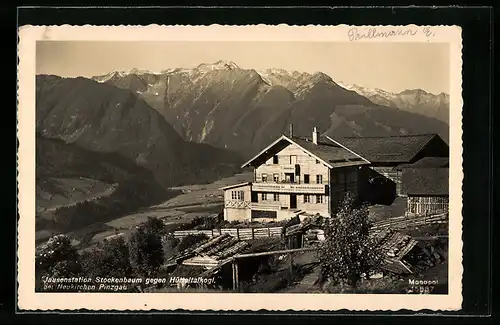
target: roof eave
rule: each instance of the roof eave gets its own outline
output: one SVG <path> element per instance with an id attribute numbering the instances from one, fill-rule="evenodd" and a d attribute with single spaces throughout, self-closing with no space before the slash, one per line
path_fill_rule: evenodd
<path id="1" fill-rule="evenodd" d="M 225 186 L 218 189 L 220 190 L 225 190 L 235 188 L 251 185 L 253 183 L 251 182 L 246 182 L 242 183 L 236 184 Z"/>
<path id="2" fill-rule="evenodd" d="M 335 163 L 330 163 L 332 164 L 332 168 L 336 168 L 354 166 L 365 166 L 370 165 L 370 163 L 365 161 L 351 161 L 353 162 Z"/>
<path id="3" fill-rule="evenodd" d="M 252 162 L 259 157 L 265 152 L 275 145 L 280 141 L 283 139 L 288 139 L 286 140 L 291 141 L 285 136 L 283 135 L 281 136 L 269 145 L 262 150 L 256 155 L 242 165 L 241 168 L 244 168 L 249 167 Z"/>

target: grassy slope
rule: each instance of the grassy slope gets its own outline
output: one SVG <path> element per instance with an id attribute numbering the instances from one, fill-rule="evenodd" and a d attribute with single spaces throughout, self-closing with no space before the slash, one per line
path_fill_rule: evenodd
<path id="1" fill-rule="evenodd" d="M 141 206 L 157 202 L 166 198 L 168 194 L 154 179 L 151 173 L 118 155 L 91 152 L 55 139 L 48 139 L 37 135 L 36 177 L 37 181 L 36 197 L 37 217 L 37 230 L 52 228 L 68 230 L 116 217 L 116 214 L 132 210 Z"/>

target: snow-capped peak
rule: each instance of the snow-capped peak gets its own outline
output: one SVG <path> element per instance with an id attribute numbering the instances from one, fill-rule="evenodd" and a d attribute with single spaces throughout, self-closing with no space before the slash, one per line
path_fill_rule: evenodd
<path id="1" fill-rule="evenodd" d="M 239 69 L 238 65 L 232 61 L 226 61 L 220 60 L 212 64 L 203 63 L 198 66 L 197 69 L 205 71 L 222 70 L 234 70 Z"/>
<path id="2" fill-rule="evenodd" d="M 128 74 L 134 74 L 138 75 L 143 74 L 158 74 L 158 73 L 150 71 L 151 70 L 143 69 L 134 68 L 125 73 Z"/>
<path id="3" fill-rule="evenodd" d="M 343 81 L 341 81 L 337 82 L 337 84 L 342 87 L 348 90 L 354 91 L 363 96 L 368 97 L 374 96 L 377 95 L 385 97 L 392 97 L 397 96 L 397 94 L 390 92 L 377 88 L 369 88 L 353 84 L 344 83 Z"/>
<path id="4" fill-rule="evenodd" d="M 155 75 L 159 74 L 159 73 L 144 69 L 133 68 L 129 70 L 117 70 L 107 73 L 108 74 L 93 77 L 93 79 L 99 82 L 103 83 L 108 81 L 113 78 L 121 78 L 125 77 L 129 75 L 136 75 L 151 74 L 155 74 Z"/>
<path id="5" fill-rule="evenodd" d="M 113 71 L 104 75 L 98 76 L 93 77 L 93 79 L 101 83 L 104 83 L 108 81 L 113 78 L 117 77 L 118 78 L 123 77 L 126 73 L 122 71 Z"/>

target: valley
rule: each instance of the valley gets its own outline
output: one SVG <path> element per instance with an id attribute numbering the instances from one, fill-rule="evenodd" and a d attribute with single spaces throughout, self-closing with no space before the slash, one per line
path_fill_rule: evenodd
<path id="1" fill-rule="evenodd" d="M 220 188 L 228 185 L 252 180 L 253 173 L 249 172 L 243 172 L 232 176 L 221 179 L 209 184 L 188 185 L 179 187 L 171 188 L 172 192 L 177 193 L 177 195 L 164 201 L 145 207 L 139 208 L 132 212 L 118 215 L 109 220 L 90 224 L 86 226 L 65 233 L 72 238 L 81 249 L 87 249 L 107 237 L 118 234 L 122 234 L 126 236 L 138 225 L 147 220 L 148 217 L 156 217 L 162 219 L 166 225 L 172 225 L 185 223 L 196 217 L 208 215 L 221 212 L 223 205 L 223 193 Z M 54 232 L 44 230 L 37 231 L 38 236 L 37 245 L 43 244 Z"/>

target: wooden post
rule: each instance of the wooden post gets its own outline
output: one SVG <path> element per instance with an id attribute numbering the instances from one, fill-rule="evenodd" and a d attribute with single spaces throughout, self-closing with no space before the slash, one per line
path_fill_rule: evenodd
<path id="1" fill-rule="evenodd" d="M 290 258 L 289 265 L 289 283 L 290 285 L 293 278 L 293 253 L 289 253 L 289 260 Z"/>
<path id="2" fill-rule="evenodd" d="M 236 228 L 237 232 L 237 239 L 240 240 L 239 229 L 240 228 Z"/>
<path id="3" fill-rule="evenodd" d="M 237 286 L 236 271 L 236 260 L 233 260 L 232 263 L 232 274 L 233 286 L 233 290 L 235 291 L 237 290 Z"/>
<path id="4" fill-rule="evenodd" d="M 239 292 L 239 280 L 238 263 L 236 259 L 234 263 L 235 267 L 235 271 L 236 285 L 236 291 Z"/>
<path id="5" fill-rule="evenodd" d="M 211 231 L 212 233 L 212 237 L 214 237 L 214 231 L 213 227 Z"/>
<path id="6" fill-rule="evenodd" d="M 252 226 L 251 230 L 252 234 L 252 239 L 255 239 L 254 229 Z"/>
<path id="7" fill-rule="evenodd" d="M 271 237 L 271 234 L 269 226 L 268 229 L 268 236 Z"/>

